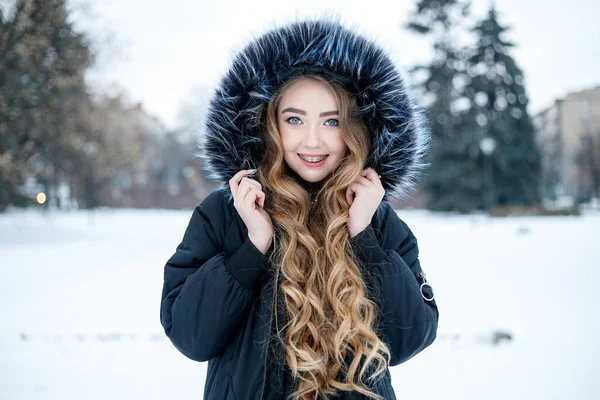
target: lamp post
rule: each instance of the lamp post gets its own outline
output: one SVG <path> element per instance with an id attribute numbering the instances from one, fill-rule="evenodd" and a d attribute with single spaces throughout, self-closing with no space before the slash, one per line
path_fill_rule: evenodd
<path id="1" fill-rule="evenodd" d="M 496 141 L 490 136 L 486 136 L 481 139 L 479 143 L 480 148 L 484 155 L 484 205 L 489 213 L 491 209 L 493 200 L 493 173 L 491 160 L 491 156 L 495 149 L 496 145 Z M 486 186 L 486 180 L 488 183 Z"/>
<path id="2" fill-rule="evenodd" d="M 89 175 L 84 177 L 85 180 L 87 178 L 85 185 L 87 201 L 88 213 L 89 220 L 90 225 L 94 225 L 95 223 L 94 219 L 95 215 L 93 211 L 96 206 L 95 201 L 96 193 L 96 189 L 94 179 L 94 173 L 97 173 L 94 169 L 94 157 L 97 152 L 98 146 L 95 142 L 87 142 L 84 147 L 84 151 L 86 154 L 88 163 L 87 168 Z"/>

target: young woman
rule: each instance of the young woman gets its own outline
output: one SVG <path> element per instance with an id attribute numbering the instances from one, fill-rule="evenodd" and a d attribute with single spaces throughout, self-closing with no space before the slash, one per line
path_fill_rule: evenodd
<path id="1" fill-rule="evenodd" d="M 196 207 L 180 244 L 165 266 L 160 318 L 168 337 L 179 351 L 192 360 L 208 362 L 204 399 L 395 399 L 389 369 L 416 355 L 435 341 L 439 311 L 419 262 L 416 237 L 387 202 L 388 197 L 402 197 L 413 186 L 431 139 L 423 110 L 412 100 L 399 73 L 379 46 L 332 20 L 317 19 L 295 22 L 270 31 L 250 43 L 236 58 L 213 97 L 199 151 L 207 176 L 221 185 Z"/>

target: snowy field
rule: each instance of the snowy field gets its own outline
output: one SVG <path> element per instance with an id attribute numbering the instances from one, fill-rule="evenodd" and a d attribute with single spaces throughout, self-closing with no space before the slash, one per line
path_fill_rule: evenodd
<path id="1" fill-rule="evenodd" d="M 94 212 L 42 212 L 14 210 L 0 215 L 0 399 L 111 399 L 202 399 L 207 363 L 193 362 L 178 352 L 165 335 L 158 317 L 164 266 L 181 239 L 192 211 L 140 210 L 101 210 Z M 398 399 L 514 400 L 527 399 L 600 399 L 598 283 L 600 279 L 600 214 L 588 212 L 582 217 L 532 217 L 489 220 L 482 216 L 439 215 L 426 212 L 397 210 L 419 239 L 421 264 L 435 292 L 441 314 L 437 342 L 416 357 L 390 370 Z"/>

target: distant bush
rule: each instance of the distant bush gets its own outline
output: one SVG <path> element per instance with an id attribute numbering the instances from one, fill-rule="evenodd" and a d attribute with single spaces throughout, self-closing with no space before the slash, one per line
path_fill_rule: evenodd
<path id="1" fill-rule="evenodd" d="M 548 208 L 541 205 L 530 206 L 516 205 L 509 205 L 507 206 L 494 206 L 490 211 L 490 215 L 497 217 L 518 216 L 580 216 L 581 214 L 579 206 L 575 205 L 563 208 Z"/>

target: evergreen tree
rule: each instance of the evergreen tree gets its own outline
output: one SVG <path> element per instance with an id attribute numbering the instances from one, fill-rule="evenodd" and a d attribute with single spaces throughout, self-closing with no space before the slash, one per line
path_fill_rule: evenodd
<path id="1" fill-rule="evenodd" d="M 460 82 L 465 80 L 468 53 L 458 46 L 455 31 L 460 30 L 469 14 L 470 3 L 453 0 L 420 0 L 406 27 L 419 34 L 433 36 L 435 53 L 430 65 L 419 65 L 413 68 L 411 72 L 425 72 L 426 78 L 419 83 L 424 99 L 431 99 L 427 107 L 432 130 L 432 147 L 427 160 L 431 165 L 424 176 L 422 186 L 428 196 L 428 209 L 447 211 L 454 210 L 466 212 L 482 205 L 482 181 L 480 167 L 476 164 L 477 150 L 476 138 L 473 132 L 473 115 L 463 110 L 460 106 L 461 100 L 464 105 L 463 90 Z"/>
<path id="2" fill-rule="evenodd" d="M 8 204 L 18 204 L 23 202 L 18 189 L 27 177 L 44 183 L 46 194 L 55 181 L 56 174 L 63 171 L 67 157 L 81 152 L 81 144 L 86 142 L 81 128 L 85 105 L 90 103 L 84 80 L 84 73 L 94 60 L 86 38 L 82 34 L 75 32 L 68 18 L 66 0 L 18 0 L 13 2 L 2 1 L 0 11 L 0 159 L 10 160 L 0 165 L 0 186 L 4 195 L 0 199 L 0 211 Z M 78 165 L 69 173 L 76 173 L 82 166 Z"/>
<path id="3" fill-rule="evenodd" d="M 0 211 L 9 204 L 23 205 L 30 201 L 19 193 L 23 183 L 30 179 L 43 184 L 48 200 L 52 197 L 59 182 L 68 182 L 80 205 L 84 207 L 93 207 L 100 204 L 100 189 L 109 179 L 107 174 L 122 163 L 115 162 L 119 152 L 108 151 L 111 139 L 105 130 L 100 129 L 91 116 L 102 113 L 92 101 L 83 77 L 96 58 L 86 34 L 76 31 L 71 23 L 66 0 L 20 0 L 10 1 L 0 0 Z"/>
<path id="4" fill-rule="evenodd" d="M 541 196 L 541 176 L 540 153 L 535 140 L 534 127 L 527 111 L 528 98 L 525 90 L 523 73 L 509 53 L 514 44 L 505 40 L 503 36 L 510 29 L 499 23 L 494 5 L 492 5 L 485 19 L 476 24 L 472 30 L 476 35 L 477 41 L 470 57 L 468 70 L 471 80 L 464 95 L 470 99 L 471 108 L 469 112 L 474 115 L 479 127 L 478 137 L 491 137 L 496 141 L 496 147 L 492 157 L 493 185 L 492 198 L 493 204 L 503 205 L 510 204 L 530 205 L 539 203 Z"/>

